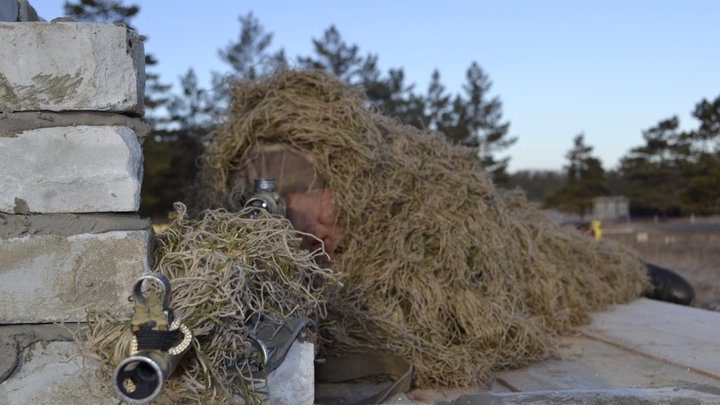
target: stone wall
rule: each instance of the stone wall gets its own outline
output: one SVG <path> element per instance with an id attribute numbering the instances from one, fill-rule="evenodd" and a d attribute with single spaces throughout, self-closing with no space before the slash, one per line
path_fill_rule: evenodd
<path id="1" fill-rule="evenodd" d="M 150 269 L 152 233 L 149 220 L 138 217 L 143 161 L 141 143 L 151 127 L 143 118 L 144 54 L 141 36 L 123 25 L 69 22 L 65 18 L 48 23 L 41 20 L 26 0 L 0 0 L 0 404 L 117 404 L 117 400 L 103 388 L 95 373 L 99 365 L 81 356 L 72 333 L 83 325 L 88 309 L 126 315 L 132 310 L 128 299 L 135 279 Z M 308 404 L 314 402 L 313 344 L 295 342 L 283 365 L 270 376 L 268 388 L 272 404 Z"/>
<path id="2" fill-rule="evenodd" d="M 150 268 L 151 235 L 150 222 L 138 216 L 143 162 L 141 142 L 150 127 L 143 121 L 144 55 L 142 39 L 124 25 L 66 22 L 7 22 L 15 12 L 18 20 L 40 20 L 26 1 L 1 0 L 0 7 L 0 38 L 0 382 L 0 403 L 117 403 L 115 399 L 100 391 L 94 373 L 98 365 L 84 361 L 72 339 L 72 329 L 85 320 L 88 309 L 128 314 L 130 290 L 135 279 Z"/>

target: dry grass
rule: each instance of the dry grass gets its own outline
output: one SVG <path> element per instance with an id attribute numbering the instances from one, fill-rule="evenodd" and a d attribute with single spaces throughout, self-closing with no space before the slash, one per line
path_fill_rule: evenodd
<path id="1" fill-rule="evenodd" d="M 256 219 L 247 219 L 247 212 L 232 213 L 222 210 L 207 210 L 195 219 L 187 218 L 184 205 L 177 204 L 178 216 L 159 237 L 155 253 L 156 263 L 154 270 L 167 275 L 172 285 L 171 306 L 186 325 L 192 329 L 195 338 L 192 347 L 166 385 L 157 403 L 226 403 L 238 396 L 250 403 L 258 403 L 262 400 L 263 376 L 251 376 L 248 363 L 253 357 L 248 335 L 259 315 L 270 316 L 279 321 L 292 317 L 311 317 L 317 321 L 325 315 L 324 289 L 338 279 L 331 270 L 319 267 L 316 260 L 322 252 L 309 252 L 299 249 L 302 234 L 294 230 L 288 221 L 282 218 L 263 215 Z M 85 345 L 87 354 L 103 364 L 101 379 L 108 382 L 112 370 L 129 352 L 130 338 L 130 317 L 120 319 L 100 313 L 90 313 Z"/>

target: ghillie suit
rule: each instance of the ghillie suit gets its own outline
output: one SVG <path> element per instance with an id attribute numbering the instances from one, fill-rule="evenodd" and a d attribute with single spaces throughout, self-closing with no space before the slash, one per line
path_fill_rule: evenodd
<path id="1" fill-rule="evenodd" d="M 232 92 L 234 100 L 226 122 L 204 154 L 201 183 L 206 204 L 233 206 L 237 191 L 244 186 L 237 173 L 246 167 L 256 146 L 282 143 L 308 157 L 318 174 L 333 191 L 344 233 L 331 267 L 345 276 L 344 287 L 328 298 L 329 321 L 321 326 L 325 354 L 381 349 L 405 356 L 417 369 L 416 386 L 467 386 L 485 383 L 493 370 L 520 366 L 550 355 L 558 334 L 589 319 L 587 313 L 638 297 L 647 283 L 644 267 L 634 255 L 610 243 L 596 241 L 562 229 L 516 196 L 508 200 L 485 175 L 473 149 L 451 145 L 440 136 L 402 125 L 373 111 L 362 92 L 325 73 L 314 71 L 291 71 L 253 81 L 242 81 Z"/>
<path id="2" fill-rule="evenodd" d="M 155 270 L 168 276 L 172 283 L 171 306 L 180 318 L 193 332 L 195 338 L 191 349 L 165 384 L 161 395 L 154 403 L 167 404 L 196 403 L 220 404 L 242 399 L 247 403 L 259 403 L 263 398 L 263 373 L 250 374 L 249 367 L 258 351 L 253 351 L 248 335 L 258 315 L 271 315 L 282 321 L 291 316 L 319 319 L 325 315 L 322 293 L 325 286 L 335 282 L 337 277 L 332 272 L 317 265 L 317 257 L 299 248 L 302 235 L 295 231 L 286 219 L 264 215 L 250 220 L 246 212 L 233 213 L 222 210 L 207 210 L 195 219 L 188 218 L 184 206 L 178 203 L 176 220 L 158 237 Z M 115 366 L 130 353 L 130 306 L 128 316 L 121 318 L 100 313 L 89 313 L 88 318 L 89 329 L 80 337 L 85 354 L 101 362 L 100 378 L 106 385 Z M 110 388 L 106 394 L 113 395 Z"/>

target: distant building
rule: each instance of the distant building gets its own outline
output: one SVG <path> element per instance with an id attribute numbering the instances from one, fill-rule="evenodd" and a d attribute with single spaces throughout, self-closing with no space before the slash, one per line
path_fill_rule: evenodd
<path id="1" fill-rule="evenodd" d="M 597 197 L 593 199 L 593 209 L 592 213 L 593 219 L 606 220 L 629 220 L 630 216 L 629 205 L 629 198 L 622 196 L 611 196 L 607 197 Z"/>

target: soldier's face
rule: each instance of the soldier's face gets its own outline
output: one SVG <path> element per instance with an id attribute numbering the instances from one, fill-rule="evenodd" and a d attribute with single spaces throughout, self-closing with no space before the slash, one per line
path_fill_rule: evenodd
<path id="1" fill-rule="evenodd" d="M 287 216 L 296 229 L 314 235 L 324 243 L 326 252 L 332 256 L 334 252 L 336 245 L 342 234 L 342 227 L 339 221 L 332 189 L 324 188 L 302 193 L 289 193 L 284 196 L 287 209 Z M 322 243 L 312 238 L 305 238 L 304 243 L 306 248 L 313 250 L 320 248 Z"/>

